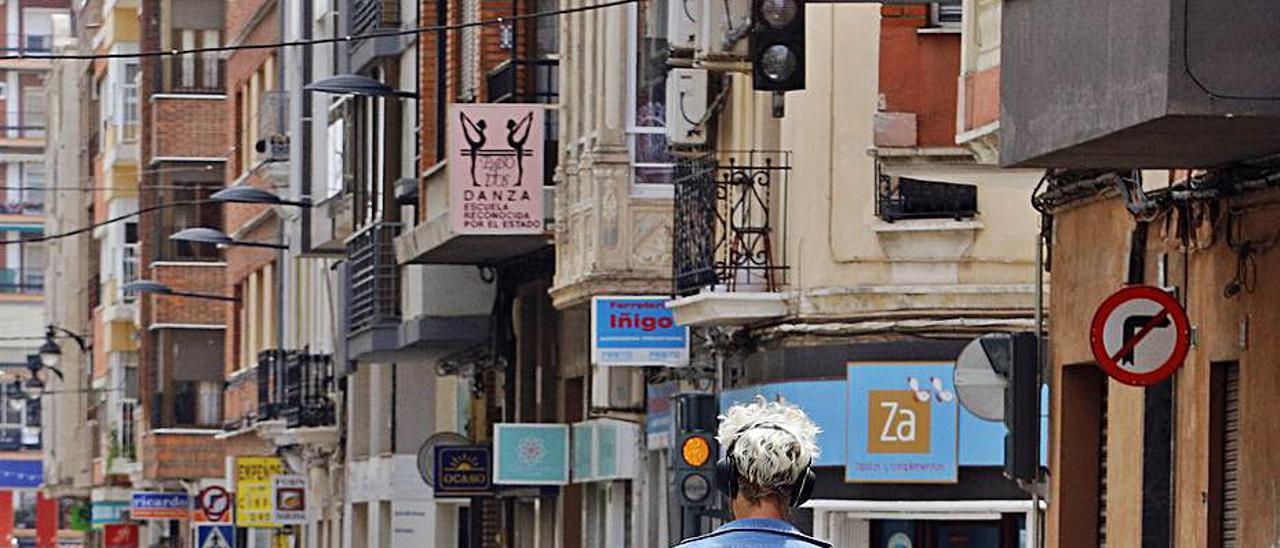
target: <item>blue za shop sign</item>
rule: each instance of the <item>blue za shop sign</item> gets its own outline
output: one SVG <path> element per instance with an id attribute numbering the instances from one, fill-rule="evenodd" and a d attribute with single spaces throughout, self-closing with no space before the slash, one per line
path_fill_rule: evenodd
<path id="1" fill-rule="evenodd" d="M 677 325 L 673 314 L 665 305 L 667 299 L 663 297 L 595 297 L 592 302 L 592 356 L 594 364 L 604 366 L 685 366 L 689 360 L 689 327 Z"/>

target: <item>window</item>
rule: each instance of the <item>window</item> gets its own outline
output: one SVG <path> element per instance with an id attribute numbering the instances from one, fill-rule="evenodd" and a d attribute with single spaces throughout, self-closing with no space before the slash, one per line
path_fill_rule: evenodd
<path id="1" fill-rule="evenodd" d="M 0 100 L 4 100 L 7 99 L 7 84 L 3 82 L 0 82 Z"/>
<path id="2" fill-rule="evenodd" d="M 221 71 L 220 62 L 215 52 L 183 54 L 176 59 L 176 63 L 170 62 L 171 91 L 222 92 Z M 216 47 L 220 45 L 220 31 L 205 29 L 174 29 L 171 43 L 178 49 L 188 50 L 192 49 Z"/>
<path id="3" fill-rule="evenodd" d="M 331 115 L 331 121 L 328 127 L 327 146 L 327 184 L 325 198 L 332 197 L 342 193 L 345 187 L 344 174 L 344 161 L 345 121 L 341 114 L 344 110 L 345 103 L 338 103 L 330 113 L 338 112 L 338 116 Z"/>
<path id="4" fill-rule="evenodd" d="M 878 187 L 877 214 L 883 219 L 890 222 L 903 219 L 938 219 L 953 218 L 958 220 L 975 217 L 977 213 L 977 185 L 922 180 L 881 174 Z"/>
<path id="5" fill-rule="evenodd" d="M 44 202 L 45 170 L 44 164 L 40 162 L 23 162 L 22 167 L 22 186 L 21 199 L 23 211 L 38 211 L 43 209 Z"/>
<path id="6" fill-rule="evenodd" d="M 164 203 L 170 204 L 179 203 L 183 204 L 161 210 L 161 229 L 156 234 L 161 255 L 160 260 L 189 261 L 220 261 L 220 254 L 216 246 L 169 240 L 167 236 L 185 228 L 202 227 L 221 229 L 222 225 L 222 213 L 220 205 L 216 203 L 192 203 L 203 200 L 220 188 L 221 184 L 214 182 L 174 182 L 162 192 Z"/>
<path id="7" fill-rule="evenodd" d="M 963 7 L 959 4 L 932 4 L 929 11 L 930 15 L 930 26 L 938 28 L 952 29 L 959 30 L 962 20 Z"/>
<path id="8" fill-rule="evenodd" d="M 139 117 L 139 103 L 138 84 L 140 71 L 138 63 L 129 63 L 125 65 L 124 79 L 121 89 L 123 104 L 121 126 L 121 140 L 125 142 L 134 142 L 138 139 Z"/>
<path id="9" fill-rule="evenodd" d="M 42 87 L 29 87 L 23 89 L 22 98 L 22 109 L 21 116 L 22 136 L 28 138 L 43 137 L 45 128 L 46 98 L 46 90 Z"/>
<path id="10" fill-rule="evenodd" d="M 641 190 L 648 185 L 667 185 L 671 182 L 675 162 L 668 152 L 665 126 L 666 108 L 666 88 L 668 47 L 666 23 L 667 0 L 655 0 L 640 3 L 632 7 L 634 38 L 631 44 L 632 54 L 630 117 L 628 124 L 628 138 L 633 168 L 633 184 Z"/>

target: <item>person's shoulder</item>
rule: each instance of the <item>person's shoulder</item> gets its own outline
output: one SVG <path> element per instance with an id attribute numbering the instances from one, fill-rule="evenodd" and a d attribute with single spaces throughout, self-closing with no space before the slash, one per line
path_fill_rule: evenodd
<path id="1" fill-rule="evenodd" d="M 831 548 L 831 544 L 825 541 L 811 537 L 799 532 L 793 532 L 768 529 L 721 529 L 705 535 L 690 538 L 674 546 L 681 548 L 713 548 L 739 546 L 748 542 L 753 546 L 775 546 L 779 548 Z"/>

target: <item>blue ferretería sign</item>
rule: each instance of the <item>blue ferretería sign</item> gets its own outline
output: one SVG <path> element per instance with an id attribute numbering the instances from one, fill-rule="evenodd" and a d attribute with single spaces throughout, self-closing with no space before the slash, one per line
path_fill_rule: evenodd
<path id="1" fill-rule="evenodd" d="M 850 482 L 890 482 L 953 483 L 957 481 L 958 426 L 959 404 L 953 383 L 953 364 L 851 363 L 847 367 L 848 415 L 846 439 L 848 450 L 845 479 Z"/>
<path id="2" fill-rule="evenodd" d="M 592 303 L 592 327 L 591 336 L 593 364 L 603 366 L 683 366 L 689 363 L 689 330 L 687 326 L 677 325 L 673 314 L 665 305 L 667 297 L 594 297 Z"/>
<path id="3" fill-rule="evenodd" d="M 463 496 L 470 496 L 487 493 L 491 489 L 492 481 L 491 452 L 489 447 L 479 446 L 436 446 L 434 456 L 434 492 L 436 497 Z"/>

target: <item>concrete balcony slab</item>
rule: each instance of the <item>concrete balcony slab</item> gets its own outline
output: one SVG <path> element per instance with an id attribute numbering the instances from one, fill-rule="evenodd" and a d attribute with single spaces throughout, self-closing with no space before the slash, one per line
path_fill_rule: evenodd
<path id="1" fill-rule="evenodd" d="M 697 294 L 668 301 L 666 307 L 672 311 L 678 324 L 692 326 L 724 326 L 745 325 L 786 316 L 787 310 L 786 295 L 778 292 L 739 292 L 705 291 Z"/>

